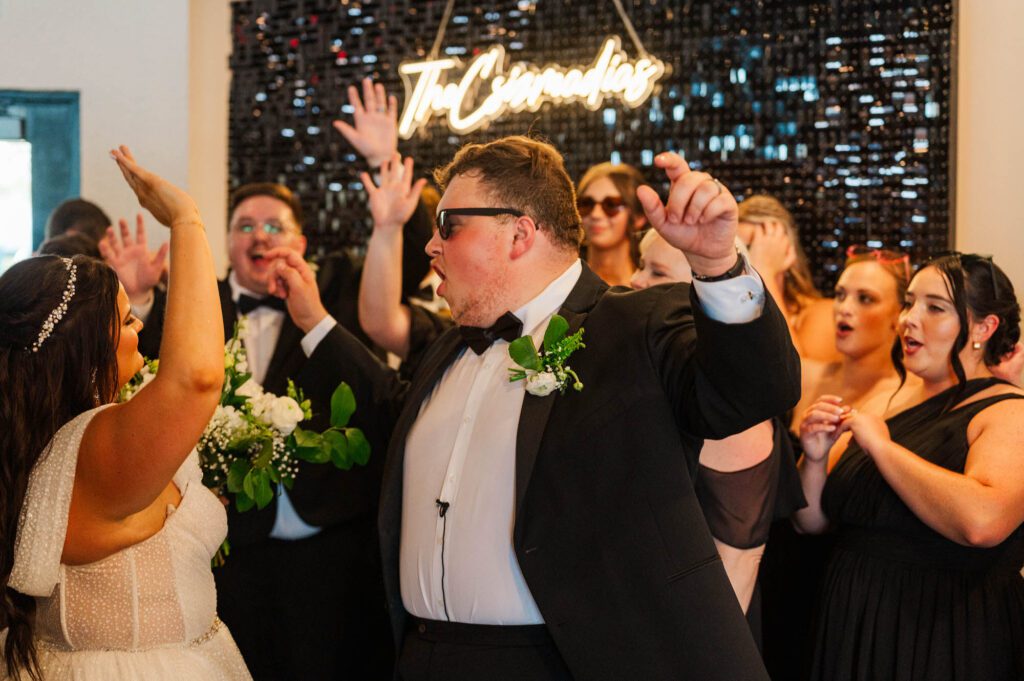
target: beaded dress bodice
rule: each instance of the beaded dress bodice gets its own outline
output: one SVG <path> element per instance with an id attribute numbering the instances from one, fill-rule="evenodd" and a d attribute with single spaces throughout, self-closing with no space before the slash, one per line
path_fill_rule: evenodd
<path id="1" fill-rule="evenodd" d="M 86 427 L 98 409 L 77 416 L 57 433 L 31 474 L 19 527 L 10 586 L 37 599 L 35 634 L 38 649 L 46 656 L 64 658 L 60 666 L 72 668 L 79 662 L 93 664 L 97 654 L 123 654 L 146 666 L 146 651 L 202 651 L 216 656 L 217 678 L 227 669 L 238 672 L 237 679 L 249 677 L 228 633 L 216 618 L 216 593 L 210 562 L 227 532 L 226 513 L 218 498 L 202 485 L 202 475 L 194 451 L 173 477 L 182 497 L 177 507 L 169 506 L 164 526 L 155 535 L 93 563 L 73 566 L 60 563 L 80 443 Z M 222 634 L 226 641 L 212 642 Z"/>

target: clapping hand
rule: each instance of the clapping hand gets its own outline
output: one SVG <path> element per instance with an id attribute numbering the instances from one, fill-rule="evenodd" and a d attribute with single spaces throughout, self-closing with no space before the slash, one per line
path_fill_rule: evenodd
<path id="1" fill-rule="evenodd" d="M 397 149 L 398 139 L 398 106 L 396 97 L 387 95 L 382 84 L 374 84 L 370 77 L 362 81 L 363 97 L 361 101 L 356 86 L 349 86 L 348 91 L 349 103 L 354 109 L 354 127 L 343 121 L 337 120 L 332 124 L 373 168 L 379 167 L 388 160 Z"/>
<path id="2" fill-rule="evenodd" d="M 413 160 L 407 157 L 404 161 L 396 150 L 390 158 L 381 165 L 379 174 L 380 186 L 376 186 L 369 174 L 363 172 L 360 176 L 369 196 L 369 205 L 373 219 L 375 232 L 382 230 L 388 232 L 399 231 L 414 213 L 427 179 L 420 179 L 413 183 Z"/>
<path id="3" fill-rule="evenodd" d="M 829 452 L 843 431 L 843 421 L 851 412 L 850 406 L 842 405 L 842 398 L 834 395 L 823 395 L 805 411 L 803 419 L 800 424 L 800 438 L 805 457 L 810 461 L 817 462 L 825 460 L 828 456 Z"/>
<path id="4" fill-rule="evenodd" d="M 198 209 L 192 198 L 184 191 L 166 180 L 138 165 L 127 146 L 123 146 L 111 151 L 111 155 L 117 163 L 127 182 L 138 198 L 141 206 L 147 210 L 162 224 L 169 227 L 174 223 L 187 223 L 202 224 Z"/>
<path id="5" fill-rule="evenodd" d="M 143 217 L 140 213 L 136 215 L 136 233 L 133 239 L 126 220 L 119 219 L 120 235 L 119 239 L 113 227 L 108 227 L 106 235 L 99 243 L 99 250 L 104 259 L 115 271 L 130 299 L 134 301 L 147 296 L 160 280 L 163 273 L 170 244 L 165 242 L 155 253 L 148 248 Z"/>
<path id="6" fill-rule="evenodd" d="M 706 173 L 691 170 L 684 158 L 674 152 L 664 152 L 655 157 L 655 165 L 663 169 L 671 184 L 667 203 L 663 204 L 654 189 L 648 186 L 638 187 L 637 196 L 644 208 L 648 220 L 666 241 L 683 252 L 695 273 L 710 276 L 719 275 L 729 270 L 736 262 L 735 238 L 738 225 L 738 211 L 735 199 L 723 185 Z"/>

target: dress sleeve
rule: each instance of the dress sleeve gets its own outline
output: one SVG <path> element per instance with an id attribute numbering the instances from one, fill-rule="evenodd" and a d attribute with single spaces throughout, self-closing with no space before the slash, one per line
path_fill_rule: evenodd
<path id="1" fill-rule="evenodd" d="M 63 426 L 52 439 L 31 472 L 19 520 L 14 550 L 14 563 L 8 586 L 24 594 L 37 597 L 49 597 L 59 580 L 61 558 L 68 525 L 68 518 L 80 444 L 86 428 L 97 412 L 110 405 L 105 405 L 81 414 Z"/>

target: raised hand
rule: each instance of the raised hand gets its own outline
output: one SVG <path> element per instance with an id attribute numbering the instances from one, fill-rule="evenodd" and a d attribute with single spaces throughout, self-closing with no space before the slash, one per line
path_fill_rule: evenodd
<path id="1" fill-rule="evenodd" d="M 721 274 L 729 270 L 736 262 L 735 239 L 738 223 L 738 209 L 734 198 L 722 184 L 704 172 L 692 171 L 681 156 L 672 152 L 664 152 L 655 157 L 655 165 L 663 169 L 671 184 L 667 203 L 663 204 L 652 187 L 642 186 L 637 190 L 637 196 L 644 208 L 648 221 L 670 244 L 684 252 L 695 273 L 710 276 Z"/>
<path id="2" fill-rule="evenodd" d="M 796 262 L 796 251 L 785 226 L 775 221 L 769 221 L 760 225 L 754 232 L 749 248 L 750 260 L 751 264 L 762 276 L 769 277 L 786 271 Z"/>
<path id="3" fill-rule="evenodd" d="M 111 155 L 117 163 L 127 182 L 138 198 L 141 206 L 146 209 L 162 224 L 169 227 L 176 222 L 202 223 L 198 209 L 192 198 L 185 192 L 168 181 L 138 165 L 127 146 L 123 146 L 111 151 Z"/>
<path id="4" fill-rule="evenodd" d="M 414 161 L 408 157 L 404 161 L 396 150 L 392 156 L 380 166 L 380 186 L 376 186 L 368 173 L 363 172 L 360 176 L 369 197 L 369 204 L 374 224 L 374 232 L 382 231 L 391 232 L 401 229 L 410 218 L 415 210 L 427 179 L 422 178 L 412 183 Z"/>
<path id="5" fill-rule="evenodd" d="M 371 167 L 379 167 L 388 160 L 397 149 L 398 139 L 398 106 L 396 97 L 387 95 L 382 84 L 373 82 L 369 77 L 362 80 L 363 97 L 361 101 L 356 86 L 348 86 L 349 103 L 354 107 L 354 127 L 341 120 L 334 121 L 333 125 L 366 160 Z"/>
<path id="6" fill-rule="evenodd" d="M 806 410 L 800 425 L 800 438 L 805 457 L 810 461 L 819 462 L 827 458 L 830 450 L 844 430 L 843 425 L 843 420 L 850 412 L 850 407 L 842 404 L 842 398 L 834 395 L 823 395 Z"/>
<path id="7" fill-rule="evenodd" d="M 148 247 L 143 216 L 137 213 L 136 220 L 136 233 L 133 239 L 126 220 L 119 219 L 120 239 L 113 227 L 108 227 L 106 235 L 99 243 L 99 250 L 104 259 L 115 271 L 131 301 L 147 297 L 159 281 L 163 272 L 170 244 L 165 242 L 154 254 Z"/>
<path id="8" fill-rule="evenodd" d="M 322 304 L 315 275 L 309 265 L 298 252 L 291 248 L 279 247 L 266 252 L 263 257 L 270 263 L 270 275 L 268 279 L 268 293 L 285 300 L 289 314 L 296 326 L 306 334 L 329 314 Z"/>

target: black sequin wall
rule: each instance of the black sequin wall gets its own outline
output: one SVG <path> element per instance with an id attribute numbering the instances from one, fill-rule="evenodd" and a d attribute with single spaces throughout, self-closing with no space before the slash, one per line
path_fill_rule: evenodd
<path id="1" fill-rule="evenodd" d="M 466 137 L 452 135 L 439 117 L 399 147 L 422 171 L 447 162 L 461 143 L 532 131 L 548 138 L 564 153 L 570 173 L 577 179 L 589 165 L 609 159 L 639 166 L 656 187 L 664 189 L 650 162 L 659 150 L 676 150 L 726 183 L 739 197 L 766 191 L 779 197 L 795 214 L 819 287 L 830 289 L 850 243 L 905 249 L 917 260 L 947 248 L 952 238 L 955 4 L 941 1 L 659 0 L 622 3 L 647 50 L 670 66 L 651 98 L 632 111 L 612 99 L 595 112 L 578 105 L 544 105 L 539 112 L 512 114 Z M 345 88 L 367 75 L 381 81 L 405 103 L 398 64 L 428 55 L 446 7 L 443 0 L 350 1 L 346 0 L 247 0 L 233 3 L 233 42 L 230 114 L 230 185 L 274 179 L 299 191 L 305 207 L 311 246 L 318 252 L 363 245 L 370 228 L 364 192 L 356 174 L 366 167 L 330 124 L 335 117 L 352 121 Z M 631 59 L 639 56 L 613 3 L 570 0 L 456 0 L 440 54 L 468 59 L 493 44 L 501 44 L 511 60 L 537 64 L 590 65 L 606 35 L 617 34 Z"/>

